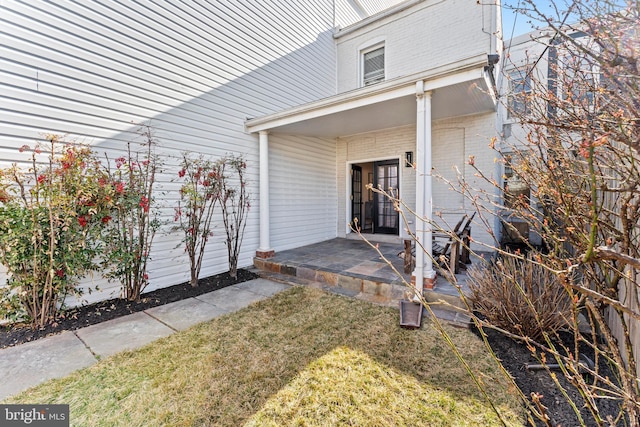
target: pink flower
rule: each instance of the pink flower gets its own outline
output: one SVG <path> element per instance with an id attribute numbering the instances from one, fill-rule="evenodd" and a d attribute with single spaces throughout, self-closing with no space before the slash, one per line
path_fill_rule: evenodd
<path id="1" fill-rule="evenodd" d="M 39 175 L 37 178 L 37 179 L 38 184 L 42 184 L 47 181 L 45 180 L 47 179 L 46 175 Z"/>
<path id="2" fill-rule="evenodd" d="M 26 145 L 21 146 L 19 150 L 20 153 L 21 151 L 21 153 L 25 151 L 30 150 L 30 149 L 29 145 L 24 144 Z"/>
<path id="3" fill-rule="evenodd" d="M 87 217 L 83 216 L 80 216 L 78 219 L 78 223 L 83 227 L 84 227 L 88 224 L 88 220 Z"/>
<path id="4" fill-rule="evenodd" d="M 148 212 L 149 210 L 149 200 L 144 196 L 143 196 L 140 201 L 139 206 L 143 208 L 144 212 Z"/>
<path id="5" fill-rule="evenodd" d="M 119 170 L 122 166 L 126 161 L 127 160 L 123 157 L 120 157 L 115 160 L 116 162 L 116 166 Z"/>
<path id="6" fill-rule="evenodd" d="M 186 171 L 184 168 L 182 169 L 178 172 L 179 177 L 181 178 L 185 176 L 186 172 Z"/>
<path id="7" fill-rule="evenodd" d="M 117 193 L 123 193 L 125 189 L 124 183 L 122 182 L 118 182 L 116 185 L 115 189 Z"/>
<path id="8" fill-rule="evenodd" d="M 101 219 L 101 220 L 104 224 L 108 224 L 109 222 L 112 218 L 111 216 L 106 216 Z"/>

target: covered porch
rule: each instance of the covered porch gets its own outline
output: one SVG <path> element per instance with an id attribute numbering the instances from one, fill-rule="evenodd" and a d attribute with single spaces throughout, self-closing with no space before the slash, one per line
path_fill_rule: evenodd
<path id="1" fill-rule="evenodd" d="M 416 215 L 410 227 L 427 251 L 431 250 L 434 203 L 432 168 L 433 164 L 433 124 L 437 121 L 447 124 L 450 119 L 457 121 L 438 133 L 443 141 L 447 133 L 456 133 L 456 144 L 447 147 L 440 143 L 440 151 L 458 153 L 457 163 L 464 163 L 465 146 L 468 142 L 463 129 L 457 126 L 469 118 L 495 111 L 496 102 L 493 81 L 493 64 L 488 61 L 486 55 L 481 55 L 416 74 L 387 81 L 270 115 L 249 120 L 245 123 L 247 131 L 258 134 L 260 147 L 260 245 L 255 254 L 263 265 L 276 265 L 280 255 L 272 245 L 270 206 L 270 138 L 281 135 L 322 138 L 336 141 L 336 202 L 337 220 L 335 237 L 351 237 L 350 222 L 359 215 L 353 203 L 355 194 L 349 174 L 354 166 L 375 165 L 387 160 L 394 163 L 396 175 L 390 174 L 396 183 L 402 182 L 398 196 L 407 202 Z M 405 277 L 420 290 L 435 288 L 436 271 L 430 258 L 419 251 L 416 255 L 415 270 Z M 377 266 L 376 262 L 364 257 L 362 262 L 343 269 L 347 273 L 361 274 L 354 270 L 381 275 L 388 274 L 384 266 Z M 387 140 L 375 144 L 375 149 L 367 143 L 367 137 L 354 140 L 354 135 L 365 135 L 375 132 L 383 133 L 391 129 L 403 130 L 387 132 Z M 399 242 L 409 234 L 397 219 L 395 228 L 387 227 Z M 400 243 L 391 250 L 395 258 L 402 248 Z M 461 205 L 454 214 L 457 218 L 466 208 Z M 397 143 L 399 132 L 404 132 L 402 145 Z M 349 151 L 348 146 L 358 147 L 358 152 Z M 470 123 L 487 123 L 484 118 Z M 288 250 L 288 254 L 294 258 L 300 256 Z M 296 267 L 285 263 L 285 268 Z M 306 271 L 302 265 L 300 271 Z"/>

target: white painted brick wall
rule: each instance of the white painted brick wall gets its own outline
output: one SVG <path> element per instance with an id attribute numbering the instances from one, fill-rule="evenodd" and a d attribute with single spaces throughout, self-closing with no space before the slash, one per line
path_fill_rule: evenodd
<path id="1" fill-rule="evenodd" d="M 490 180 L 495 178 L 495 153 L 489 146 L 491 140 L 497 133 L 495 129 L 495 114 L 489 113 L 480 115 L 468 116 L 452 119 L 442 120 L 434 123 L 433 128 L 434 145 L 433 154 L 434 176 L 441 176 L 457 181 L 457 172 L 452 171 L 453 165 L 457 166 L 460 173 L 469 187 L 477 191 L 492 195 L 494 190 L 491 184 L 487 182 L 478 175 L 475 169 L 468 164 L 470 156 L 474 157 L 475 166 Z M 470 215 L 476 211 L 474 204 L 468 196 L 464 197 L 457 193 L 440 178 L 434 177 L 434 211 L 442 212 L 442 220 L 438 221 L 444 226 L 453 227 L 465 212 Z M 488 245 L 492 245 L 493 240 L 490 232 L 486 225 L 482 224 L 477 213 L 471 230 L 473 239 Z M 493 216 L 484 212 L 483 216 L 487 219 L 489 227 L 493 227 Z M 471 247 L 476 250 L 488 250 L 476 244 Z M 483 204 L 483 210 L 492 210 L 491 206 Z M 460 138 L 464 138 L 464 143 L 460 143 Z M 449 150 L 449 146 L 456 149 Z"/>
<path id="2" fill-rule="evenodd" d="M 495 115 L 489 114 L 469 116 L 435 122 L 432 129 L 433 145 L 432 151 L 434 172 L 433 189 L 434 219 L 444 228 L 452 228 L 465 213 L 472 214 L 475 209 L 470 200 L 454 190 L 447 180 L 453 184 L 453 188 L 458 188 L 458 171 L 471 187 L 491 192 L 493 188 L 477 176 L 467 162 L 470 155 L 475 156 L 475 164 L 490 178 L 494 178 L 494 153 L 488 146 L 491 138 L 495 133 Z M 394 158 L 399 158 L 402 164 L 406 150 L 416 152 L 416 127 L 412 125 L 388 130 L 338 138 L 337 148 L 338 236 L 342 237 L 346 235 L 350 208 L 348 201 L 350 189 L 349 164 Z M 401 167 L 400 195 L 410 209 L 415 209 L 416 173 L 415 169 Z M 472 228 L 473 238 L 488 244 L 492 243 L 490 234 L 483 226 L 477 225 Z M 479 245 L 474 245 L 474 249 L 480 249 Z"/>
<path id="3" fill-rule="evenodd" d="M 411 209 L 415 209 L 415 170 L 403 166 L 405 151 L 415 151 L 415 126 L 407 126 L 387 130 L 338 138 L 337 172 L 338 194 L 338 221 L 337 226 L 338 236 L 345 237 L 348 226 L 347 202 L 351 189 L 350 177 L 348 173 L 350 163 L 362 163 L 390 159 L 400 159 L 400 195 Z"/>
<path id="4" fill-rule="evenodd" d="M 424 1 L 410 8 L 337 38 L 338 76 L 338 91 L 343 92 L 360 87 L 360 50 L 380 39 L 385 39 L 386 80 L 411 74 L 480 54 L 497 53 L 492 51 L 490 31 L 482 31 L 491 28 L 491 14 L 495 12 L 495 5 L 481 5 L 469 0 L 448 0 L 446 1 Z"/>

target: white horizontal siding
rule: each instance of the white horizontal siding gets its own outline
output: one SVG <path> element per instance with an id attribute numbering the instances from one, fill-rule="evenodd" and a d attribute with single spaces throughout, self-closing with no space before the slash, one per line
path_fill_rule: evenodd
<path id="1" fill-rule="evenodd" d="M 335 27 L 342 28 L 352 24 L 366 17 L 364 11 L 355 9 L 349 4 L 348 0 L 343 1 L 335 1 Z"/>
<path id="2" fill-rule="evenodd" d="M 269 139 L 270 195 L 270 219 L 271 243 L 276 252 L 336 237 L 337 203 L 336 178 L 336 141 L 285 135 L 271 135 Z"/>
<path id="3" fill-rule="evenodd" d="M 361 0 L 357 1 L 349 0 L 335 0 L 335 26 L 342 28 L 346 27 L 359 21 L 391 7 L 405 0 Z"/>
<path id="4" fill-rule="evenodd" d="M 262 2 L 96 1 L 90 2 L 0 2 L 0 168 L 29 157 L 17 149 L 25 144 L 31 145 L 45 133 L 65 134 L 115 158 L 122 154 L 127 141 L 136 140 L 136 123 L 151 123 L 165 166 L 158 176 L 157 193 L 166 225 L 158 232 L 151 254 L 149 290 L 188 280 L 188 261 L 180 245 L 180 235 L 169 232 L 173 222 L 173 209 L 179 197 L 176 179 L 181 151 L 190 150 L 217 157 L 232 152 L 247 155 L 249 187 L 253 200 L 239 265 L 249 266 L 258 244 L 258 167 L 257 136 L 244 133 L 245 118 L 254 117 L 335 94 L 335 44 L 332 38 L 333 8 L 331 0 Z M 335 187 L 335 152 L 331 158 L 331 144 L 319 141 L 319 166 L 327 163 L 322 156 L 330 156 L 330 170 L 309 174 L 305 186 L 329 211 L 327 180 Z M 227 271 L 227 252 L 222 240 L 224 232 L 219 220 L 202 269 L 203 276 Z M 305 216 L 301 210 L 313 208 L 312 216 L 330 221 L 335 235 L 335 219 L 309 202 L 301 203 L 280 221 L 287 225 Z M 88 302 L 118 294 L 118 286 L 95 275 L 82 283 L 88 287 L 98 285 L 105 291 L 84 295 Z M 300 200 L 301 195 L 294 191 L 275 198 L 277 219 L 291 200 Z M 310 239 L 317 241 L 328 234 L 326 225 L 311 226 Z M 307 172 L 314 170 L 313 159 L 308 159 Z"/>

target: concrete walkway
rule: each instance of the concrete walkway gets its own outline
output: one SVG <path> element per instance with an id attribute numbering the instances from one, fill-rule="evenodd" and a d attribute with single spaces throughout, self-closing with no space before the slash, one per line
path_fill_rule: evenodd
<path id="1" fill-rule="evenodd" d="M 69 331 L 25 344 L 0 350 L 0 400 L 52 378 L 64 377 L 76 370 L 93 365 L 99 360 L 122 351 L 137 349 L 155 340 L 197 324 L 243 308 L 254 302 L 265 299 L 290 287 L 289 285 L 259 278 L 195 297 L 156 307 L 140 312 L 73 331 Z"/>

